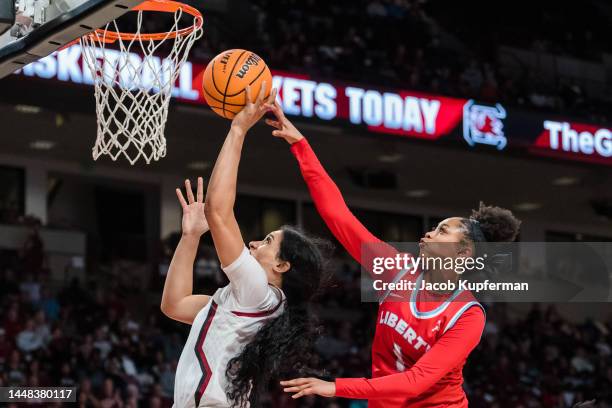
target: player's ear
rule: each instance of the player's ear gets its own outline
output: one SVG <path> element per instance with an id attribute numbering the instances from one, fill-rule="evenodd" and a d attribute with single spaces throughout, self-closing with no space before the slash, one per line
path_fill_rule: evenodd
<path id="1" fill-rule="evenodd" d="M 280 273 L 284 273 L 291 269 L 291 265 L 290 263 L 286 261 L 283 261 L 276 264 L 275 264 L 273 268 L 275 272 Z"/>

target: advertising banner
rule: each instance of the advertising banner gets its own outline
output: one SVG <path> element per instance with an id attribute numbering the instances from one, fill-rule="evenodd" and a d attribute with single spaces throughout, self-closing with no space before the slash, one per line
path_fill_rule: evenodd
<path id="1" fill-rule="evenodd" d="M 432 141 L 444 140 L 468 148 L 487 146 L 494 151 L 518 149 L 534 155 L 599 164 L 612 165 L 612 130 L 608 127 L 554 116 L 509 109 L 499 104 L 481 104 L 476 101 L 397 89 L 384 89 L 337 81 L 320 81 L 305 75 L 273 70 L 273 86 L 279 89 L 278 100 L 287 115 L 320 121 L 331 124 L 359 128 L 367 132 Z M 89 69 L 84 69 L 81 46 L 74 45 L 24 67 L 17 75 L 88 85 L 92 85 L 93 81 Z M 184 103 L 206 105 L 201 86 L 205 64 L 187 61 L 182 67 L 179 77 L 173 89 L 173 97 Z M 117 64 L 126 58 L 116 51 L 106 50 L 105 64 Z M 146 86 L 151 74 L 144 71 L 135 84 L 128 84 L 136 89 Z M 149 67 L 159 67 L 172 62 L 152 57 Z M 135 53 L 126 57 L 132 59 L 142 58 Z"/>

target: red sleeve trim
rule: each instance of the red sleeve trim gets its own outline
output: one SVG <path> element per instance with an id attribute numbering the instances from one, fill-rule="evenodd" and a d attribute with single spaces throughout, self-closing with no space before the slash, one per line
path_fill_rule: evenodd
<path id="1" fill-rule="evenodd" d="M 253 317 L 251 318 L 263 317 L 271 315 L 276 312 L 283 302 L 286 300 L 281 290 L 274 285 L 270 284 L 269 285 L 272 289 L 278 291 L 281 299 L 277 305 L 273 308 L 269 310 L 265 311 L 257 312 L 249 312 L 231 311 L 234 315 L 242 317 Z"/>
<path id="2" fill-rule="evenodd" d="M 244 317 L 253 317 L 251 318 L 263 317 L 271 315 L 276 312 L 283 302 L 284 301 L 280 301 L 274 308 L 266 311 L 256 312 L 248 312 L 232 311 L 233 314 L 237 316 Z"/>

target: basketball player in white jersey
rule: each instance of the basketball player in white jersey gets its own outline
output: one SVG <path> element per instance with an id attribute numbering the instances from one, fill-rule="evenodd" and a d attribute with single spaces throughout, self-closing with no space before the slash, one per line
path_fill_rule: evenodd
<path id="1" fill-rule="evenodd" d="M 313 325 L 307 312 L 308 305 L 320 288 L 324 269 L 324 258 L 320 250 L 322 242 L 308 237 L 293 228 L 287 227 L 271 232 L 261 241 L 251 242 L 246 248 L 233 211 L 236 192 L 237 175 L 243 141 L 248 130 L 263 116 L 265 101 L 262 90 L 256 101 L 247 103 L 244 109 L 235 117 L 212 173 L 204 203 L 203 180 L 198 177 L 197 190 L 195 198 L 189 180 L 185 182 L 187 200 L 178 188 L 177 195 L 183 210 L 182 235 L 170 265 L 163 292 L 161 309 L 169 318 L 193 325 L 177 366 L 174 396 L 174 407 L 258 407 L 261 395 L 267 391 L 269 383 L 296 367 L 306 367 L 314 334 Z M 210 229 L 223 270 L 231 281 L 229 285 L 219 289 L 212 296 L 192 294 L 193 266 L 200 237 Z M 275 101 L 275 89 L 267 101 Z M 251 101 L 250 89 L 247 89 L 247 100 Z"/>

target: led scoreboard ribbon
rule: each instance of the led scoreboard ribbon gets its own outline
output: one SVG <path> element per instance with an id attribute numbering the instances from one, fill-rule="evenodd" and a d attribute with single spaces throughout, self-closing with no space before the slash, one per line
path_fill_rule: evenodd
<path id="1" fill-rule="evenodd" d="M 568 118 L 549 117 L 520 110 L 510 110 L 499 104 L 481 104 L 476 101 L 404 90 L 374 88 L 352 83 L 318 81 L 308 76 L 287 72 L 273 71 L 273 85 L 279 89 L 279 101 L 286 114 L 335 124 L 360 127 L 367 131 L 432 141 L 443 139 L 470 147 L 489 146 L 494 152 L 517 148 L 534 155 L 548 156 L 566 160 L 575 160 L 599 164 L 612 165 L 612 132 L 609 127 L 572 121 Z M 90 85 L 94 82 L 88 70 L 83 68 L 82 51 L 79 45 L 74 45 L 26 66 L 20 71 L 19 75 Z M 172 93 L 175 98 L 183 102 L 194 104 L 205 104 L 201 90 L 202 76 L 206 65 L 188 61 L 182 67 Z M 113 59 L 113 50 L 106 50 L 105 63 L 117 63 L 120 56 L 119 52 Z M 171 62 L 154 56 L 148 66 L 160 67 Z M 129 86 L 137 87 L 146 86 L 147 74 Z M 130 59 L 142 58 L 136 54 L 129 54 Z"/>

